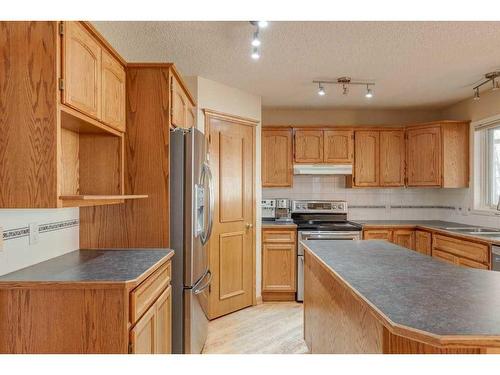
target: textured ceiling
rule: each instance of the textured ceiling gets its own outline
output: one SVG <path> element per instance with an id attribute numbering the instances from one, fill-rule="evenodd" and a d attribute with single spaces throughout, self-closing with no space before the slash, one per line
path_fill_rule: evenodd
<path id="1" fill-rule="evenodd" d="M 268 28 L 261 32 L 262 56 L 257 62 L 250 58 L 250 41 L 254 28 L 247 22 L 111 22 L 92 22 L 127 61 L 167 61 L 175 63 L 184 76 L 199 75 L 262 96 L 263 106 L 336 107 L 440 107 L 472 96 L 471 85 L 482 77 L 483 73 L 500 68 L 500 22 L 271 22 Z M 319 97 L 316 93 L 317 87 L 310 82 L 314 79 L 332 79 L 346 75 L 359 79 L 370 79 L 376 82 L 374 99 L 364 99 L 364 87 L 351 87 L 349 96 L 343 96 L 338 86 L 326 86 L 327 96 Z"/>

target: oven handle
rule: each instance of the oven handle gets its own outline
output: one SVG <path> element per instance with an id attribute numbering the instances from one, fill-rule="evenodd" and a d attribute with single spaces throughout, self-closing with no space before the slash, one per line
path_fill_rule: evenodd
<path id="1" fill-rule="evenodd" d="M 325 239 L 337 239 L 340 237 L 360 237 L 360 232 L 343 232 L 327 233 L 301 232 L 300 235 L 300 239 L 304 240 Z"/>

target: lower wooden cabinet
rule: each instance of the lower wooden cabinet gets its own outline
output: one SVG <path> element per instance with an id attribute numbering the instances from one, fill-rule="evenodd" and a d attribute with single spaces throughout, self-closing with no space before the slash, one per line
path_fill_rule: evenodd
<path id="1" fill-rule="evenodd" d="M 396 229 L 394 230 L 393 231 L 392 238 L 392 242 L 400 246 L 410 249 L 415 250 L 415 231 L 410 229 Z"/>
<path id="2" fill-rule="evenodd" d="M 435 233 L 432 240 L 432 256 L 446 261 L 459 266 L 482 269 L 490 269 L 490 252 L 488 244 L 464 240 L 462 239 Z"/>
<path id="3" fill-rule="evenodd" d="M 415 249 L 416 251 L 426 255 L 431 255 L 432 249 L 432 234 L 429 232 L 424 231 L 420 230 L 416 230 L 415 233 Z"/>
<path id="4" fill-rule="evenodd" d="M 139 320 L 130 331 L 130 353 L 135 354 L 166 354 L 171 353 L 171 286 L 169 286 Z"/>
<path id="5" fill-rule="evenodd" d="M 392 242 L 392 234 L 393 234 L 391 229 L 366 229 L 368 230 L 363 230 L 363 239 L 368 240 L 378 239 L 379 240 L 385 240 L 391 242 Z"/>
<path id="6" fill-rule="evenodd" d="M 264 301 L 272 301 L 295 300 L 296 284 L 296 270 L 297 256 L 296 249 L 297 245 L 296 240 L 296 229 L 281 229 L 263 229 L 262 236 L 263 240 L 262 249 L 262 296 Z"/>

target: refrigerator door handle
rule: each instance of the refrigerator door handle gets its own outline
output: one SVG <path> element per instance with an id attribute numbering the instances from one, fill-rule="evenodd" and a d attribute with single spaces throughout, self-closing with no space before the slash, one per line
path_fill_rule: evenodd
<path id="1" fill-rule="evenodd" d="M 195 295 L 201 294 L 206 288 L 210 286 L 212 279 L 212 275 L 209 269 L 207 272 L 207 273 L 209 277 L 207 282 L 203 285 L 200 287 L 195 289 L 194 292 Z"/>
<path id="2" fill-rule="evenodd" d="M 209 196 L 209 202 L 208 223 L 205 231 L 200 235 L 202 244 L 205 245 L 208 241 L 211 235 L 213 224 L 215 205 L 214 185 L 213 176 L 210 169 L 209 165 L 205 162 L 202 167 L 201 178 L 201 182 L 203 185 L 207 177 Z"/>

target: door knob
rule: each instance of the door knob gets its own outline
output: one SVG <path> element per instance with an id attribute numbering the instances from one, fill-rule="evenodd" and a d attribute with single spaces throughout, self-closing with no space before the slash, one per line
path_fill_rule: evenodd
<path id="1" fill-rule="evenodd" d="M 245 226 L 247 230 L 253 228 L 253 224 L 248 223 L 247 222 Z"/>

